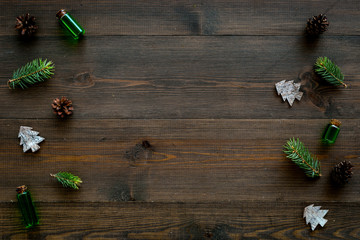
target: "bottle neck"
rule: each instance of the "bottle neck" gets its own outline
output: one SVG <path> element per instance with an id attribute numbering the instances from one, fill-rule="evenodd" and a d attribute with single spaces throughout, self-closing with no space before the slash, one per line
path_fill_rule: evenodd
<path id="1" fill-rule="evenodd" d="M 62 9 L 58 11 L 56 15 L 57 18 L 60 19 L 68 13 L 64 10 L 66 9 Z"/>
<path id="2" fill-rule="evenodd" d="M 18 194 L 21 194 L 27 191 L 27 187 L 24 185 L 17 187 L 16 191 L 17 191 Z"/>
<path id="3" fill-rule="evenodd" d="M 336 127 L 340 127 L 341 123 L 340 121 L 336 119 L 332 119 L 330 122 L 331 125 L 335 125 Z"/>

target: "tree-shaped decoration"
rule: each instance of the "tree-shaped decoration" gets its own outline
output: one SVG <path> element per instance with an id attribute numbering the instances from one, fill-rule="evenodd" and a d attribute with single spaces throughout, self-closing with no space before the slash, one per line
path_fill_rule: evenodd
<path id="1" fill-rule="evenodd" d="M 24 146 L 23 147 L 23 152 L 25 152 L 31 149 L 33 153 L 40 149 L 40 146 L 38 144 L 45 140 L 45 138 L 38 136 L 39 132 L 31 130 L 33 128 L 25 126 L 20 126 L 20 128 L 18 136 L 20 139 L 20 145 Z"/>
<path id="2" fill-rule="evenodd" d="M 328 220 L 323 218 L 326 214 L 327 214 L 328 210 L 320 210 L 321 206 L 314 206 L 314 204 L 312 204 L 304 208 L 303 218 L 306 218 L 306 224 L 308 224 L 310 223 L 312 231 L 314 231 L 318 224 L 319 225 L 324 226 Z"/>
<path id="3" fill-rule="evenodd" d="M 300 100 L 303 95 L 303 92 L 299 92 L 301 83 L 294 83 L 294 81 L 293 80 L 289 81 L 283 80 L 275 84 L 277 92 L 277 94 L 282 96 L 283 101 L 289 100 L 288 101 L 289 105 L 292 106 L 295 99 Z"/>

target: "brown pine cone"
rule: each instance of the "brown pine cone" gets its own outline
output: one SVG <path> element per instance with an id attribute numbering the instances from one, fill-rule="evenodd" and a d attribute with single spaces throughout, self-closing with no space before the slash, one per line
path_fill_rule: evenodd
<path id="1" fill-rule="evenodd" d="M 52 107 L 55 114 L 60 117 L 63 118 L 67 116 L 72 114 L 72 112 L 74 109 L 72 105 L 72 101 L 63 96 L 61 99 L 57 98 L 53 100 Z"/>
<path id="2" fill-rule="evenodd" d="M 352 175 L 352 171 L 353 165 L 348 161 L 343 161 L 335 165 L 331 173 L 331 177 L 333 182 L 338 185 L 343 185 L 347 183 L 348 183 L 350 177 L 351 179 Z"/>
<path id="3" fill-rule="evenodd" d="M 16 24 L 15 29 L 17 29 L 18 30 L 20 35 L 24 37 L 30 37 L 35 33 L 38 28 L 38 26 L 36 26 L 36 19 L 34 16 L 30 16 L 30 14 L 28 13 L 22 16 L 18 16 L 16 19 Z"/>
<path id="4" fill-rule="evenodd" d="M 307 34 L 311 36 L 315 36 L 321 34 L 326 31 L 329 25 L 329 23 L 327 20 L 327 19 L 326 15 L 320 14 L 317 16 L 313 16 L 313 17 L 308 19 L 307 24 L 305 29 Z"/>

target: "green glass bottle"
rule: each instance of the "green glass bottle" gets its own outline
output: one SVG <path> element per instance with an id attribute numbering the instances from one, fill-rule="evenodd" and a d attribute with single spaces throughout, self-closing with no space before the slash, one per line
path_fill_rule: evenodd
<path id="1" fill-rule="evenodd" d="M 56 15 L 60 22 L 62 26 L 68 30 L 71 34 L 74 39 L 79 39 L 79 37 L 83 36 L 85 32 L 85 31 L 70 14 L 65 11 L 65 9 L 62 9 L 58 11 Z"/>
<path id="2" fill-rule="evenodd" d="M 37 215 L 35 209 L 35 207 L 32 201 L 30 193 L 25 185 L 24 185 L 17 187 L 17 193 L 18 204 L 20 209 L 23 216 L 24 222 L 26 228 L 30 228 L 35 226 L 39 224 L 38 216 Z"/>
<path id="3" fill-rule="evenodd" d="M 322 141 L 327 144 L 331 144 L 335 143 L 337 137 L 340 131 L 340 127 L 341 123 L 339 120 L 334 119 L 333 118 L 327 126 L 322 136 Z"/>

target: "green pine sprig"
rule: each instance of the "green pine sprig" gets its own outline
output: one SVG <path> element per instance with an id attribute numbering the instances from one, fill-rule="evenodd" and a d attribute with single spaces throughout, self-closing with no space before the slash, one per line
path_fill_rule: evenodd
<path id="1" fill-rule="evenodd" d="M 55 67 L 52 61 L 47 61 L 47 58 L 43 61 L 40 57 L 39 59 L 35 59 L 15 71 L 14 71 L 12 79 L 9 80 L 8 83 L 9 88 L 14 89 L 17 87 L 19 87 L 23 89 L 30 87 L 29 86 L 39 82 L 43 82 L 45 80 L 50 78 L 54 73 Z"/>
<path id="2" fill-rule="evenodd" d="M 315 72 L 321 76 L 324 79 L 331 84 L 336 86 L 341 85 L 345 87 L 347 87 L 347 86 L 344 82 L 344 77 L 339 67 L 329 59 L 326 57 L 319 57 L 316 61 L 314 68 Z"/>
<path id="3" fill-rule="evenodd" d="M 73 188 L 74 189 L 79 189 L 80 183 L 82 183 L 82 182 L 81 178 L 70 173 L 66 172 L 59 172 L 55 174 L 50 174 L 50 176 L 54 177 L 65 187 Z"/>
<path id="4" fill-rule="evenodd" d="M 284 153 L 288 155 L 286 157 L 290 159 L 302 169 L 303 169 L 306 175 L 306 176 L 314 178 L 317 177 L 321 176 L 320 169 L 320 163 L 315 155 L 312 155 L 309 151 L 299 139 L 295 140 L 294 138 L 289 140 L 288 140 L 286 145 L 283 147 L 285 148 Z"/>

